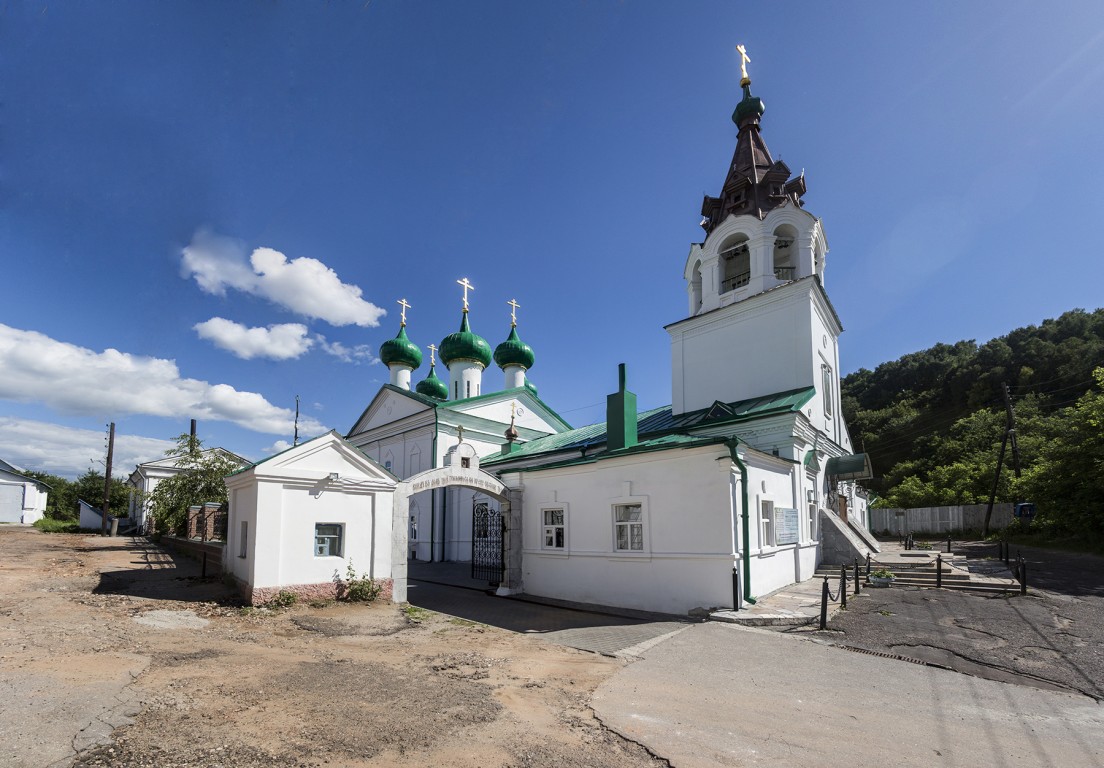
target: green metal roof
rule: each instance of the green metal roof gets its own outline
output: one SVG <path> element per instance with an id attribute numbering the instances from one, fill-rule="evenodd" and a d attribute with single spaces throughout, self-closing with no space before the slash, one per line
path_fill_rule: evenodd
<path id="1" fill-rule="evenodd" d="M 825 469 L 828 476 L 843 480 L 855 480 L 872 478 L 873 474 L 868 454 L 863 453 L 844 456 L 828 458 Z"/>
<path id="2" fill-rule="evenodd" d="M 719 414 L 714 406 L 675 416 L 670 405 L 638 413 L 637 427 L 640 438 L 638 445 L 653 445 L 658 438 L 666 436 L 691 438 L 685 433 L 693 430 L 746 421 L 799 410 L 816 394 L 812 386 L 729 403 Z M 481 459 L 481 467 L 522 458 L 571 450 L 582 450 L 606 445 L 606 423 L 602 422 L 527 442 L 508 454 L 494 454 Z"/>

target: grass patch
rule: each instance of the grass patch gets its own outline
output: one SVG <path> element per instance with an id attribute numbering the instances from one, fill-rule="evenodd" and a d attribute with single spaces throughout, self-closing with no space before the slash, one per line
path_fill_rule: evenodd
<path id="1" fill-rule="evenodd" d="M 882 609 L 878 611 L 879 614 L 886 617 L 889 617 L 894 615 L 893 613 L 887 610 Z"/>
<path id="2" fill-rule="evenodd" d="M 449 618 L 449 623 L 455 625 L 465 627 L 482 627 L 483 625 L 478 622 L 455 617 L 450 619 Z"/>
<path id="3" fill-rule="evenodd" d="M 416 606 L 408 604 L 403 610 L 407 618 L 415 622 L 421 622 L 430 618 L 432 612 L 426 609 Z"/>
<path id="4" fill-rule="evenodd" d="M 79 521 L 73 520 L 59 520 L 48 518 L 41 518 L 33 523 L 33 527 L 41 531 L 55 533 L 80 533 Z"/>

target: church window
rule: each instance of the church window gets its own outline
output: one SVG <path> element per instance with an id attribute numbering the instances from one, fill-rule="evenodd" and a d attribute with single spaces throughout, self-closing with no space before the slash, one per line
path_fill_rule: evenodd
<path id="1" fill-rule="evenodd" d="M 316 557 L 342 557 L 343 524 L 326 524 L 320 523 L 315 525 L 315 544 L 314 551 Z"/>
<path id="2" fill-rule="evenodd" d="M 243 520 L 240 525 L 239 558 L 247 558 L 248 536 L 248 521 Z"/>
<path id="3" fill-rule="evenodd" d="M 615 513 L 615 547 L 617 551 L 644 551 L 644 524 L 641 503 L 617 505 L 614 507 Z"/>
<path id="4" fill-rule="evenodd" d="M 392 464 L 393 464 L 392 460 L 386 460 L 384 464 L 385 468 L 388 472 L 392 472 Z"/>
<path id="5" fill-rule="evenodd" d="M 542 513 L 543 517 L 543 549 L 565 549 L 565 518 L 563 509 L 544 509 Z"/>
<path id="6" fill-rule="evenodd" d="M 808 540 L 813 541 L 817 540 L 817 535 L 816 531 L 818 515 L 818 509 L 815 489 L 807 491 L 807 522 Z M 815 477 L 810 477 L 809 481 L 811 485 L 815 486 L 816 481 Z"/>
<path id="7" fill-rule="evenodd" d="M 822 364 L 822 395 L 824 402 L 824 411 L 827 418 L 833 414 L 833 403 L 834 393 L 832 373 L 832 368 L 826 364 Z"/>
<path id="8" fill-rule="evenodd" d="M 467 380 L 466 385 L 466 392 L 465 397 L 471 397 L 471 382 Z"/>
<path id="9" fill-rule="evenodd" d="M 761 532 L 760 547 L 775 546 L 775 534 L 773 522 L 774 512 L 774 505 L 773 501 L 767 500 L 761 500 L 760 507 Z"/>

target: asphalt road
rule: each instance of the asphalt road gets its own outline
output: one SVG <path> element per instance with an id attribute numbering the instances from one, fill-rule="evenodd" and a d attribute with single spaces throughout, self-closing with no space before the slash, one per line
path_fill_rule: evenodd
<path id="1" fill-rule="evenodd" d="M 592 703 L 599 718 L 609 727 L 680 766 L 808 765 L 829 768 L 862 765 L 922 766 L 1067 767 L 1091 768 L 1104 765 L 1104 711 L 1098 703 L 1084 696 L 986 680 L 949 671 L 849 651 L 804 637 L 716 623 L 696 625 L 648 650 L 643 659 L 618 672 L 597 689 Z"/>
<path id="2" fill-rule="evenodd" d="M 1075 691 L 1104 702 L 1104 557 L 1027 548 L 1021 550 L 1028 565 L 1029 595 L 988 596 L 959 592 L 897 588 L 867 590 L 833 618 L 824 637 L 838 644 L 916 659 L 980 677 L 1049 689 Z M 986 552 L 981 545 L 973 545 L 976 554 Z"/>

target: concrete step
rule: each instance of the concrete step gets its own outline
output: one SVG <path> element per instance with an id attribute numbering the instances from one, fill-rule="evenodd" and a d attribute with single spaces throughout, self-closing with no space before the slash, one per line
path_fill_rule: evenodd
<path id="1" fill-rule="evenodd" d="M 1006 585 L 997 583 L 975 582 L 968 574 L 943 572 L 941 584 L 944 589 L 992 594 L 996 594 L 1019 591 L 1019 584 L 1011 583 Z M 896 575 L 893 586 L 902 587 L 936 588 L 937 578 L 935 571 L 917 571 L 896 571 Z M 819 570 L 815 573 L 814 578 L 828 577 L 830 585 L 838 584 L 839 570 Z M 863 580 L 863 588 L 878 589 L 865 580 L 864 570 L 860 568 L 860 576 Z M 848 574 L 848 589 L 853 591 L 853 583 L 851 579 L 851 570 Z"/>

